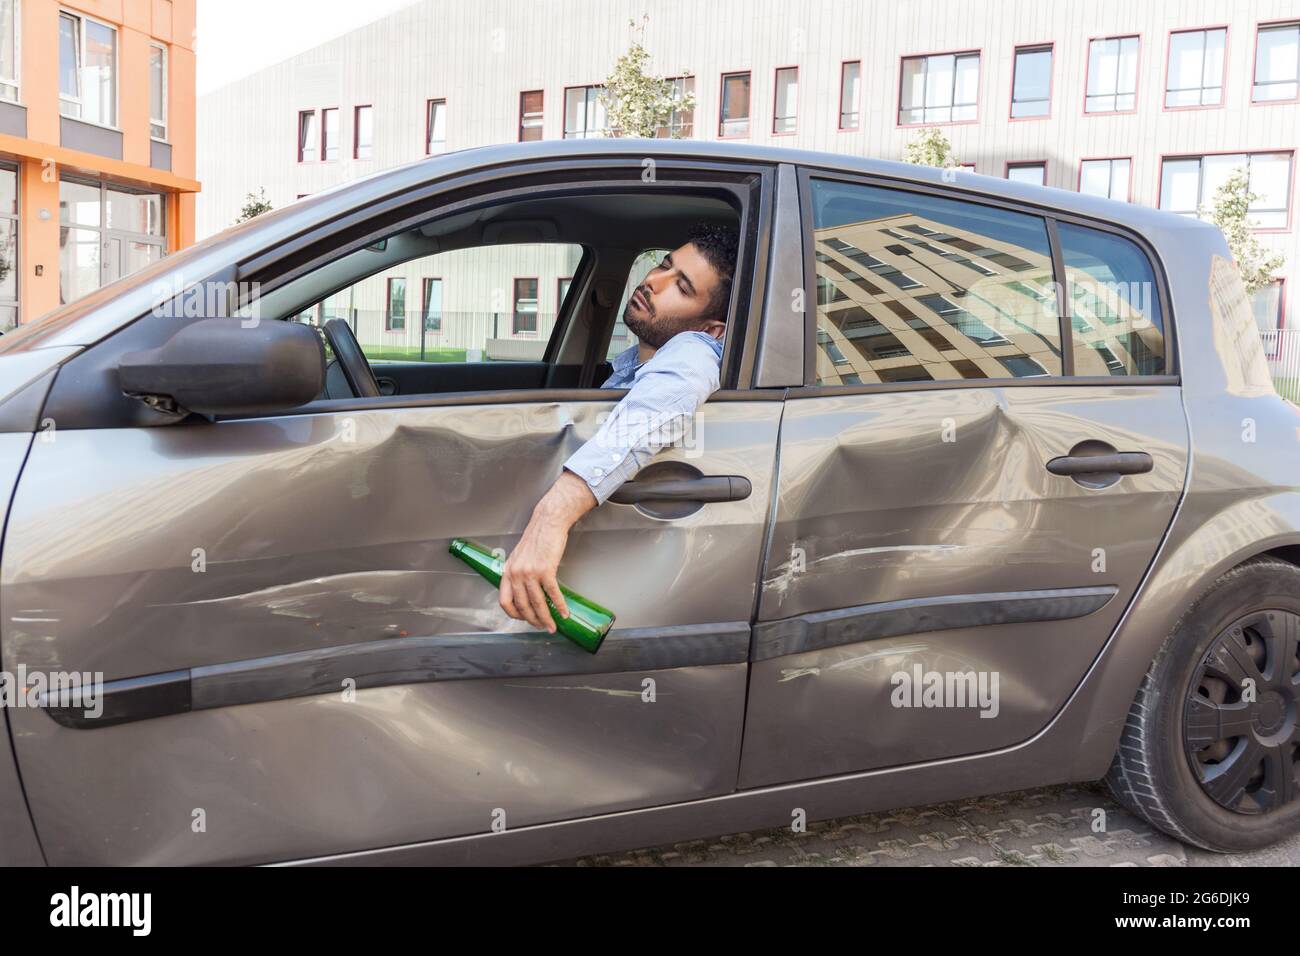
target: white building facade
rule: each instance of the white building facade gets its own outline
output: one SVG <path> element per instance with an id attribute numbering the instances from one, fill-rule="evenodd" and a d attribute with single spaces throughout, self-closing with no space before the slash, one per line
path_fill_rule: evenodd
<path id="1" fill-rule="evenodd" d="M 340 182 L 441 151 L 519 140 L 603 135 L 605 120 L 596 91 L 635 36 L 629 22 L 649 15 L 643 39 L 656 75 L 677 77 L 695 96 L 694 110 L 674 115 L 673 126 L 691 138 L 728 139 L 896 159 L 923 126 L 941 127 L 961 163 L 981 174 L 1024 179 L 1196 215 L 1229 171 L 1245 166 L 1258 199 L 1251 209 L 1261 240 L 1287 258 L 1271 287 L 1256 296 L 1256 316 L 1268 339 L 1297 312 L 1296 151 L 1300 127 L 1300 0 L 1188 0 L 1170 4 L 1136 0 L 709 0 L 424 1 L 200 98 L 198 108 L 198 236 L 205 237 L 233 224 L 247 195 L 262 189 L 276 207 Z M 419 264 L 379 276 L 320 308 L 320 316 L 352 314 L 366 351 L 470 348 L 486 339 L 544 340 L 578 252 L 563 246 Z"/>

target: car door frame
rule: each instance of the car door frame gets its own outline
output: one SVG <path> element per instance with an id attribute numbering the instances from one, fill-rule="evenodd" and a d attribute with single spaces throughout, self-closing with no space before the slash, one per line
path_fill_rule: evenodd
<path id="1" fill-rule="evenodd" d="M 146 658 L 140 654 L 105 686 L 102 698 L 106 720 L 85 733 L 107 733 L 114 724 L 144 726 L 197 711 L 249 703 L 275 706 L 292 698 L 317 697 L 336 689 L 339 674 L 368 676 L 356 689 L 390 687 L 433 678 L 465 649 L 447 648 L 430 659 L 431 648 L 403 648 L 379 641 L 372 647 L 353 647 L 344 671 L 334 672 L 313 654 L 273 654 L 267 658 L 146 672 L 135 665 Z M 627 670 L 693 668 L 703 677 L 711 664 L 723 664 L 735 694 L 712 702 L 699 700 L 700 712 L 716 712 L 722 704 L 733 701 L 734 749 L 712 771 L 719 781 L 713 793 L 734 790 L 751 622 L 738 620 L 732 624 L 652 628 L 607 642 L 600 659 L 577 656 L 558 636 L 529 656 L 511 660 L 509 647 L 487 649 L 511 667 L 502 676 L 525 680 L 563 675 L 613 675 Z M 722 178 L 746 177 L 749 184 L 741 223 L 745 236 L 741 279 L 733 286 L 732 315 L 739 325 L 728 351 L 730 378 L 738 379 L 745 352 L 752 354 L 758 323 L 749 317 L 763 312 L 765 285 L 770 168 L 710 163 Z M 543 389 L 428 396 L 415 401 L 401 397 L 317 402 L 288 418 L 324 418 L 356 412 L 465 406 L 505 406 L 534 402 L 552 406 L 565 401 L 605 403 L 622 393 L 592 388 L 568 390 Z M 98 421 L 88 385 L 111 368 L 115 356 L 140 344 L 132 341 L 132 323 L 80 356 L 84 368 L 63 368 L 67 415 L 60 414 L 60 435 L 66 443 L 79 432 L 114 427 L 167 433 L 170 424 L 150 429 L 106 415 Z M 772 440 L 761 453 L 775 455 L 775 433 L 780 411 L 780 393 L 727 387 L 713 397 L 722 412 L 746 414 L 736 403 L 759 401 L 771 403 L 761 410 L 771 425 Z M 58 760 L 28 749 L 24 773 L 37 802 L 36 819 L 41 824 L 41 784 Z M 52 859 L 67 859 L 68 833 L 56 824 L 48 842 Z M 75 714 L 51 709 L 65 733 L 82 734 Z M 228 417 L 212 426 L 254 424 L 281 415 Z M 14 512 L 21 523 L 21 477 Z M 6 559 L 21 536 L 6 542 Z M 753 557 L 761 562 L 761 534 Z M 351 242 L 365 244 L 366 236 L 353 236 Z M 755 586 L 751 569 L 745 568 L 750 586 Z M 585 189 L 601 188 L 600 183 L 583 183 Z M 627 167 L 639 175 L 640 164 Z M 709 680 L 693 685 L 707 689 Z"/>
<path id="2" fill-rule="evenodd" d="M 1155 246 L 1137 231 L 1044 205 L 1013 202 L 956 184 L 952 189 L 904 178 L 802 165 L 797 169 L 798 201 L 799 280 L 808 304 L 802 328 L 802 365 L 795 383 L 793 369 L 772 377 L 771 384 L 786 384 L 786 401 L 821 397 L 880 396 L 969 389 L 1024 388 L 1152 387 L 1179 388 L 1177 326 L 1171 305 L 1168 276 Z M 1039 216 L 1045 223 L 1056 292 L 1062 371 L 1038 378 L 968 379 L 817 386 L 816 249 L 806 238 L 814 234 L 811 195 L 813 178 L 911 192 Z M 1161 375 L 1079 376 L 1073 374 L 1074 339 L 1067 279 L 1056 224 L 1057 220 L 1116 235 L 1138 245 L 1152 269 L 1162 320 L 1166 373 Z M 984 601 L 950 602 L 941 599 L 887 601 L 881 604 L 793 612 L 793 616 L 767 620 L 757 604 L 751 652 L 751 683 L 761 669 L 789 656 L 793 662 L 778 680 L 788 682 L 828 664 L 805 652 L 863 641 L 959 627 L 1058 619 L 1065 623 L 1103 608 L 1114 594 L 1096 587 L 1088 593 L 1052 594 L 1033 592 L 997 594 L 967 595 Z M 744 788 L 778 785 L 820 774 L 781 776 L 777 769 L 790 741 L 763 741 L 755 730 L 766 725 L 762 715 L 753 710 L 757 699 L 752 682 L 740 784 Z M 781 490 L 772 499 L 773 513 L 765 559 L 763 588 L 773 584 L 773 568 L 791 565 L 780 556 Z M 1165 432 L 1179 431 L 1185 460 L 1178 470 L 1184 492 L 1191 453 L 1178 394 L 1170 394 L 1179 416 Z M 1150 566 L 1149 560 L 1133 583 L 1124 605 L 1111 608 L 1119 617 L 1137 596 Z M 1151 550 L 1152 561 L 1172 527 L 1176 503 Z M 770 717 L 778 723 L 801 718 L 797 706 L 788 700 L 781 716 Z M 880 764 L 839 768 L 826 774 L 879 771 Z M 781 458 L 786 457 L 785 438 L 792 421 L 788 405 L 783 420 Z M 1077 686 L 1077 680 L 1062 692 L 1061 706 Z M 782 202 L 779 196 L 776 229 L 781 229 Z M 779 473 L 789 471 L 789 463 L 778 460 Z M 869 613 L 871 618 L 856 619 L 853 612 Z M 786 207 L 787 222 L 793 225 L 793 211 Z M 1081 681 L 1088 670 L 1085 665 L 1075 677 Z M 1112 634 L 1108 627 L 1101 643 Z"/>

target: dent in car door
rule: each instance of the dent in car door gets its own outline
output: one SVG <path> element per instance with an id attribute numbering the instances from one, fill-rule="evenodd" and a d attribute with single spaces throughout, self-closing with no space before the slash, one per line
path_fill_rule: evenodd
<path id="1" fill-rule="evenodd" d="M 740 785 L 748 787 L 916 762 L 1003 747 L 1031 737 L 1062 706 L 1119 620 L 1172 519 L 1187 467 L 1187 432 L 1178 385 L 1158 378 L 1162 326 L 1124 300 L 1083 305 L 1083 281 L 1074 286 L 1073 350 L 1062 354 L 1049 233 L 1041 219 L 925 195 L 840 183 L 819 198 L 813 186 L 814 244 L 817 304 L 816 388 L 790 390 L 782 427 L 776 518 L 755 630 Z M 1150 455 L 1150 470 L 1104 478 L 1054 474 L 1048 463 L 1106 449 Z M 1104 359 L 1116 361 L 1128 375 L 1101 386 L 1061 377 L 1066 368 Z M 1037 386 L 996 383 L 1036 366 L 1056 381 Z M 923 379 L 936 384 L 916 389 L 889 383 Z M 1038 316 L 1033 300 L 1041 291 L 1047 310 Z"/>
<path id="2" fill-rule="evenodd" d="M 110 726 L 66 727 L 35 708 L 13 711 L 14 742 L 41 841 L 52 864 L 261 862 L 399 844 L 725 793 L 733 789 L 740 745 L 749 628 L 781 403 L 713 400 L 701 413 L 707 445 L 661 452 L 708 474 L 744 476 L 753 488 L 747 500 L 713 503 L 674 521 L 648 517 L 633 506 L 609 504 L 588 515 L 569 538 L 563 580 L 618 611 L 616 628 L 595 656 L 504 617 L 494 590 L 446 552 L 450 538 L 463 535 L 509 549 L 541 494 L 611 402 L 543 402 L 378 409 L 155 428 L 60 430 L 56 442 L 36 443 L 16 491 L 0 573 L 4 660 L 12 666 L 100 671 L 108 682 L 153 676 L 152 685 L 117 685 L 108 710 L 131 718 Z"/>

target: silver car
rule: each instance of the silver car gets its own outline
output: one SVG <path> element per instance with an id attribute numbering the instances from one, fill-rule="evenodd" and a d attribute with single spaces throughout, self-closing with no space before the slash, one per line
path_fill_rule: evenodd
<path id="1" fill-rule="evenodd" d="M 1300 831 L 1300 411 L 1277 396 L 1244 290 L 1219 230 L 1193 219 L 1056 189 L 855 157 L 706 142 L 606 140 L 520 144 L 445 154 L 318 194 L 234 228 L 0 338 L 0 472 L 6 511 L 0 571 L 0 666 L 11 676 L 0 775 L 0 859 L 14 864 L 513 863 L 544 861 L 962 797 L 1104 776 L 1125 806 L 1187 843 L 1227 852 L 1259 847 Z M 509 551 L 537 500 L 622 394 L 599 389 L 609 356 L 628 344 L 620 309 L 641 265 L 701 221 L 735 224 L 742 236 L 719 389 L 690 430 L 573 530 L 560 579 L 619 615 L 598 654 L 504 616 L 493 588 L 447 553 L 457 536 Z"/>

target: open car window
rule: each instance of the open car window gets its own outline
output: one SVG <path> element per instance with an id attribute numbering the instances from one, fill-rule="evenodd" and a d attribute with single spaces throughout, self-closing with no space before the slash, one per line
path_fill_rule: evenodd
<path id="1" fill-rule="evenodd" d="M 541 361 L 556 324 L 564 282 L 572 278 L 584 253 L 581 245 L 559 242 L 488 245 L 424 255 L 370 276 L 324 298 L 296 315 L 297 320 L 318 325 L 335 318 L 347 320 L 369 362 L 414 362 Z"/>
<path id="2" fill-rule="evenodd" d="M 451 203 L 447 212 L 363 246 L 351 247 L 261 294 L 260 317 L 312 324 L 338 335 L 344 323 L 355 337 L 382 396 L 423 395 L 494 390 L 567 389 L 598 386 L 608 375 L 611 359 L 635 341 L 622 319 L 629 296 L 667 251 L 679 246 L 698 223 L 739 225 L 739 204 L 723 192 L 699 186 L 676 193 L 669 190 L 561 191 L 514 195 L 467 206 Z M 328 385 L 321 399 L 356 398 L 355 369 L 342 376 L 327 368 Z"/>
<path id="3" fill-rule="evenodd" d="M 609 361 L 636 341 L 622 318 L 627 305 L 633 292 L 645 279 L 648 274 L 671 250 L 662 248 L 652 248 L 641 252 L 633 263 L 618 307 L 615 314 L 617 318 L 615 322 L 606 356 Z"/>

